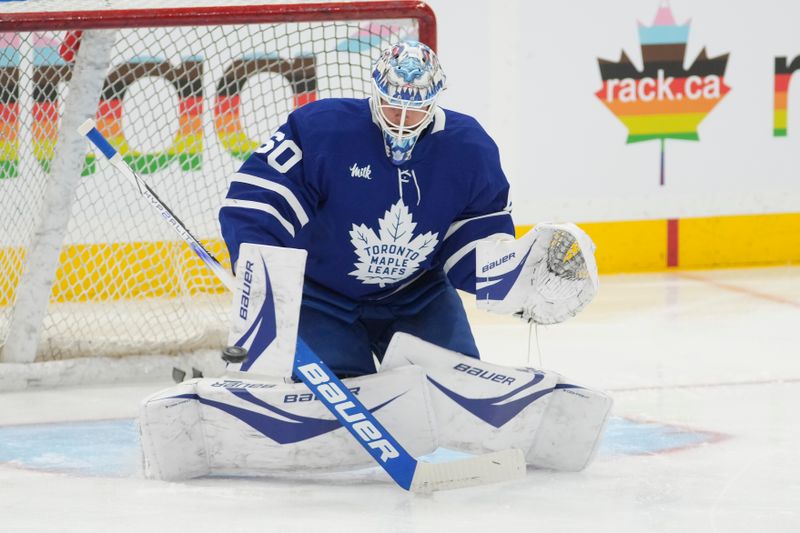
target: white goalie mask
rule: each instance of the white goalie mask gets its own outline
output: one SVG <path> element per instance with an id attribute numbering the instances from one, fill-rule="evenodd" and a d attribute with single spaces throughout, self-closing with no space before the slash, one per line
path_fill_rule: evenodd
<path id="1" fill-rule="evenodd" d="M 372 96 L 370 103 L 373 119 L 382 131 L 387 155 L 395 165 L 400 165 L 410 160 L 413 148 L 419 136 L 433 119 L 437 99 L 445 86 L 446 77 L 435 54 L 427 45 L 414 41 L 405 41 L 394 45 L 382 53 L 372 72 Z"/>

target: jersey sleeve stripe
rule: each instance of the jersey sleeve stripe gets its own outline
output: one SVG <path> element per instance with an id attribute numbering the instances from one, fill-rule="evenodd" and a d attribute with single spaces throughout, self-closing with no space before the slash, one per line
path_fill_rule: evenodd
<path id="1" fill-rule="evenodd" d="M 309 221 L 309 217 L 296 196 L 288 187 L 272 181 L 247 174 L 239 172 L 234 175 L 231 181 L 236 182 L 243 183 L 275 192 L 285 199 L 294 212 L 301 226 L 305 226 Z"/>
<path id="2" fill-rule="evenodd" d="M 240 208 L 258 210 L 273 216 L 293 238 L 295 235 L 295 230 L 291 223 L 284 218 L 273 205 L 247 200 L 231 199 L 229 198 L 224 200 L 220 209 L 231 208 Z"/>
<path id="3" fill-rule="evenodd" d="M 497 216 L 511 216 L 510 211 L 506 210 L 497 212 L 491 213 L 458 221 L 451 224 L 446 233 L 443 240 L 446 240 L 465 225 L 473 221 L 484 219 Z"/>
<path id="4" fill-rule="evenodd" d="M 475 249 L 479 240 L 496 238 L 497 239 L 506 239 L 510 236 L 506 233 L 496 233 L 471 242 L 461 248 L 452 254 L 445 262 L 443 268 L 445 274 L 447 274 L 456 264 L 473 250 Z"/>

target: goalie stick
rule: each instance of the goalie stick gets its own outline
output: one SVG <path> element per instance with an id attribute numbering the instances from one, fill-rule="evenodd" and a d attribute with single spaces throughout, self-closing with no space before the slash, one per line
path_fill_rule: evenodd
<path id="1" fill-rule="evenodd" d="M 131 169 L 119 153 L 97 129 L 94 120 L 88 119 L 78 127 L 78 132 L 89 139 L 111 163 L 122 174 L 137 187 L 139 192 L 161 215 L 200 258 L 213 272 L 229 291 L 234 292 L 236 287 L 235 279 L 186 227 L 170 208 L 164 204 L 148 184 Z"/>
<path id="2" fill-rule="evenodd" d="M 293 373 L 307 385 L 356 440 L 402 489 L 417 492 L 426 492 L 464 487 L 521 478 L 525 475 L 526 465 L 523 452 L 517 449 L 510 449 L 446 463 L 427 463 L 419 461 L 409 454 L 304 342 L 298 337 Z M 89 140 L 139 191 L 201 259 L 231 291 L 235 291 L 235 279 L 184 225 L 147 184 L 127 165 L 122 157 L 95 126 L 94 120 L 88 119 L 78 128 L 78 132 Z"/>

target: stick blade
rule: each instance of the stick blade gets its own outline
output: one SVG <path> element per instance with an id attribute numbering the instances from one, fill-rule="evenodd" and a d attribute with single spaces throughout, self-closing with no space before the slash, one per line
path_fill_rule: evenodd
<path id="1" fill-rule="evenodd" d="M 526 464 L 522 450 L 512 448 L 507 450 L 500 451 L 456 461 L 441 463 L 418 463 L 409 490 L 413 492 L 427 492 L 453 489 L 520 479 L 526 475 Z"/>

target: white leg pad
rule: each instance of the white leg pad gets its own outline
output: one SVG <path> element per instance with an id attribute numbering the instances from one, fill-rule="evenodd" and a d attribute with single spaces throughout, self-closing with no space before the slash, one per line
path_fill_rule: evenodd
<path id="1" fill-rule="evenodd" d="M 438 434 L 441 446 L 473 453 L 483 453 L 510 448 L 520 448 L 525 454 L 528 465 L 563 470 L 579 470 L 587 466 L 594 454 L 611 407 L 611 399 L 604 394 L 570 384 L 559 374 L 528 368 L 512 368 L 488 363 L 439 347 L 407 334 L 399 333 L 393 337 L 381 366 L 381 372 L 409 364 L 421 366 L 426 371 L 436 418 L 439 422 Z"/>
<path id="2" fill-rule="evenodd" d="M 264 475 L 288 471 L 300 472 L 345 470 L 373 466 L 373 460 L 304 384 L 269 383 L 252 380 L 228 380 L 220 378 L 192 380 L 158 393 L 144 400 L 141 410 L 140 423 L 146 476 L 159 479 L 178 480 L 210 474 Z M 438 446 L 436 426 L 422 368 L 406 366 L 395 371 L 343 380 L 393 436 L 414 456 L 433 452 Z"/>
<path id="3" fill-rule="evenodd" d="M 176 480 L 203 476 L 210 473 L 208 455 L 201 420 L 201 404 L 190 397 L 195 396 L 199 379 L 192 379 L 146 398 L 141 405 L 139 423 L 145 476 L 153 479 Z"/>
<path id="4" fill-rule="evenodd" d="M 526 454 L 526 460 L 529 464 L 544 468 L 569 471 L 580 471 L 587 467 L 595 455 L 613 403 L 611 398 L 603 393 L 578 386 L 566 386 L 562 380 L 553 392 L 544 418 L 537 433 L 533 444 Z"/>

